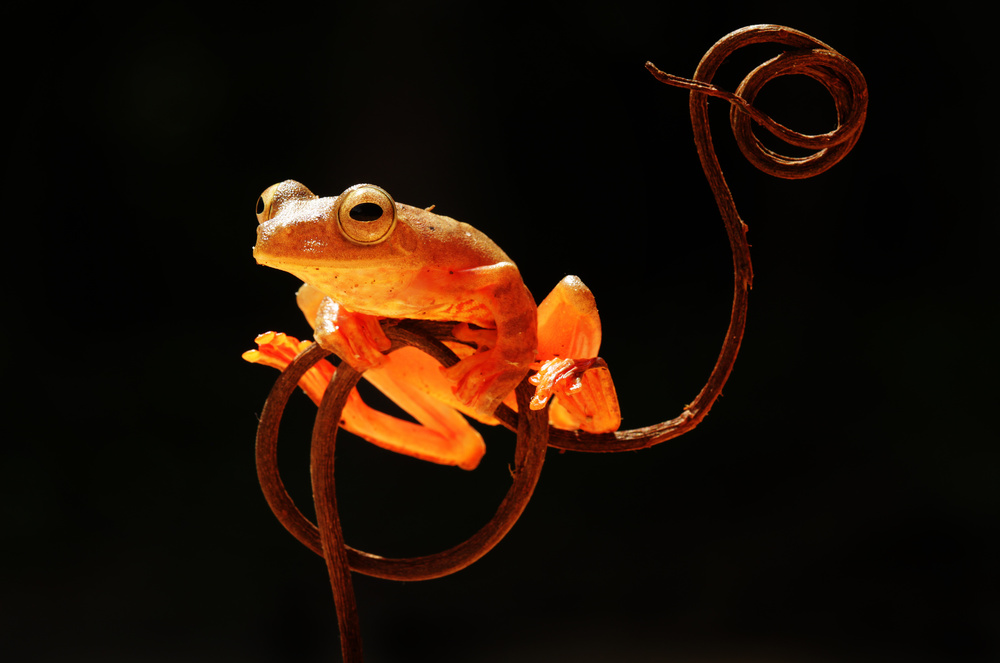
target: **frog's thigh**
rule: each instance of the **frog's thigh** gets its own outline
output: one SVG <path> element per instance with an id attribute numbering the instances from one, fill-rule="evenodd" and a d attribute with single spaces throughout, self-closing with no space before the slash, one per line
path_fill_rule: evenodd
<path id="1" fill-rule="evenodd" d="M 381 367 L 368 370 L 363 376 L 422 425 L 418 425 L 380 413 L 377 426 L 368 425 L 361 436 L 377 445 L 401 453 L 443 464 L 452 464 L 467 469 L 474 469 L 485 452 L 485 445 L 481 436 L 459 412 L 454 409 L 454 399 L 449 385 L 443 378 L 436 362 L 415 348 L 403 348 L 389 355 L 386 363 Z"/>
<path id="2" fill-rule="evenodd" d="M 598 356 L 601 342 L 601 326 L 594 296 L 577 276 L 566 276 L 538 306 L 538 359 L 544 361 L 557 357 L 575 359 L 590 359 Z M 615 389 L 608 368 L 602 367 L 586 371 L 580 376 L 581 388 L 573 394 L 561 393 L 554 398 L 550 407 L 550 423 L 557 428 L 602 433 L 617 430 L 620 425 L 621 417 Z"/>
<path id="3" fill-rule="evenodd" d="M 502 262 L 486 266 L 450 271 L 445 275 L 443 270 L 430 270 L 420 279 L 419 288 L 433 292 L 456 292 L 454 312 L 460 321 L 496 329 L 496 344 L 484 351 L 466 357 L 444 372 L 453 383 L 456 396 L 482 416 L 492 416 L 495 409 L 514 389 L 525 375 L 534 358 L 537 345 L 536 322 L 536 306 L 513 263 Z"/>
<path id="4" fill-rule="evenodd" d="M 538 307 L 538 359 L 543 361 L 557 356 L 579 359 L 592 358 L 598 356 L 601 340 L 601 326 L 594 296 L 577 276 L 568 276 L 562 279 Z"/>

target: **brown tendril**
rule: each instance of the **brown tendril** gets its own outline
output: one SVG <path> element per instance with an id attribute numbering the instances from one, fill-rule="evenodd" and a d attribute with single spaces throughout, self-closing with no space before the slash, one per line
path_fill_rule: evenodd
<path id="1" fill-rule="evenodd" d="M 735 362 L 745 327 L 748 297 L 753 276 L 745 225 L 739 215 L 713 147 L 707 112 L 707 96 L 716 96 L 732 103 L 730 120 L 738 145 L 745 156 L 761 171 L 783 178 L 807 178 L 825 171 L 847 155 L 860 136 L 867 108 L 867 88 L 862 74 L 850 61 L 825 44 L 797 30 L 775 25 L 756 25 L 743 28 L 722 38 L 703 56 L 692 81 L 664 73 L 649 62 L 646 68 L 662 83 L 691 89 L 689 107 L 697 151 L 725 225 L 734 260 L 734 297 L 729 327 L 717 361 L 705 385 L 696 397 L 677 417 L 651 426 L 605 434 L 552 430 L 549 445 L 568 450 L 591 452 L 612 452 L 643 449 L 687 433 L 700 423 L 721 393 Z M 820 82 L 833 97 L 839 125 L 832 131 L 816 136 L 805 135 L 786 128 L 754 108 L 752 102 L 764 84 L 778 76 L 802 73 Z M 759 43 L 772 43 L 792 48 L 748 73 L 734 95 L 719 89 L 710 82 L 727 56 L 745 46 Z M 785 157 L 763 146 L 753 133 L 750 123 L 752 119 L 789 144 L 818 151 L 806 157 Z"/>
<path id="2" fill-rule="evenodd" d="M 306 546 L 326 559 L 335 601 L 345 663 L 360 663 L 362 656 L 358 618 L 350 571 L 393 580 L 424 580 L 454 573 L 482 557 L 507 534 L 529 501 L 539 477 L 547 446 L 585 452 L 612 452 L 643 449 L 687 433 L 702 421 L 720 394 L 736 360 L 745 327 L 748 296 L 753 277 L 745 226 L 737 211 L 714 150 L 707 115 L 707 97 L 718 97 L 731 103 L 730 123 L 741 151 L 760 171 L 793 180 L 820 174 L 843 158 L 857 141 L 865 120 L 868 93 L 862 73 L 848 60 L 820 41 L 789 27 L 758 25 L 737 30 L 717 42 L 703 57 L 692 80 L 666 74 L 647 61 L 646 67 L 661 83 L 691 89 L 689 106 L 697 151 L 725 225 L 734 260 L 734 297 L 729 327 L 716 363 L 700 393 L 677 417 L 652 426 L 604 434 L 562 430 L 549 427 L 547 409 L 533 411 L 527 406 L 534 390 L 524 379 L 517 389 L 518 414 L 503 405 L 494 413 L 504 426 L 518 433 L 513 484 L 492 519 L 468 540 L 440 553 L 410 558 L 386 558 L 346 546 L 338 517 L 333 470 L 336 434 L 347 397 L 361 376 L 342 361 L 327 387 L 317 413 L 312 436 L 311 469 L 317 524 L 310 522 L 295 505 L 284 486 L 277 467 L 278 428 L 284 408 L 302 376 L 328 352 L 315 343 L 302 352 L 278 377 L 265 403 L 258 428 L 256 452 L 259 481 L 269 505 L 283 526 Z M 838 127 L 821 135 L 805 135 L 786 128 L 751 106 L 758 92 L 770 79 L 793 74 L 807 75 L 822 84 L 835 101 Z M 458 358 L 439 340 L 451 338 L 452 323 L 385 321 L 384 327 L 393 344 L 390 352 L 406 345 L 417 347 L 450 367 Z M 729 55 L 743 46 L 759 43 L 773 43 L 790 48 L 748 73 L 734 94 L 722 90 L 710 83 L 718 68 Z M 752 130 L 751 119 L 788 144 L 816 151 L 805 157 L 785 157 L 762 145 Z"/>
<path id="3" fill-rule="evenodd" d="M 505 406 L 504 419 L 516 418 L 518 435 L 512 485 L 493 517 L 468 540 L 440 553 L 410 558 L 385 558 L 346 546 L 340 524 L 334 477 L 336 435 L 348 395 L 362 375 L 342 361 L 327 387 L 317 412 L 312 435 L 310 468 L 317 521 L 314 525 L 298 509 L 284 487 L 277 465 L 277 439 L 281 416 L 291 394 L 306 371 L 329 353 L 314 343 L 296 357 L 275 382 L 262 411 L 258 429 L 256 452 L 259 481 L 267 501 L 279 521 L 302 543 L 325 559 L 336 608 L 343 660 L 347 663 L 360 663 L 363 659 L 359 619 L 350 571 L 387 579 L 415 581 L 441 577 L 466 568 L 487 553 L 509 532 L 529 502 L 541 473 L 548 440 L 548 409 L 532 410 L 528 407 L 534 390 L 525 378 L 516 390 L 518 409 L 526 415 L 518 417 Z M 457 362 L 457 357 L 435 338 L 411 330 L 402 324 L 386 326 L 386 334 L 394 341 L 390 352 L 407 345 L 420 348 L 447 366 Z"/>
<path id="4" fill-rule="evenodd" d="M 493 517 L 467 541 L 440 553 L 412 558 L 386 558 L 346 546 L 346 558 L 352 570 L 371 576 L 395 580 L 425 580 L 448 575 L 468 566 L 484 555 L 507 534 L 527 505 L 541 472 L 548 437 L 547 410 L 531 411 L 527 405 L 534 391 L 526 380 L 517 388 L 518 408 L 530 415 L 519 419 L 516 414 L 504 406 L 496 415 L 507 422 L 513 422 L 518 433 L 513 484 Z M 314 343 L 299 355 L 276 380 L 262 411 L 258 428 L 256 452 L 259 482 L 269 505 L 281 524 L 305 546 L 328 559 L 323 546 L 323 523 L 318 527 L 302 514 L 288 494 L 278 471 L 277 456 L 278 429 L 283 411 L 298 382 L 308 369 L 329 353 Z M 344 403 L 360 374 L 341 361 L 326 392 L 318 414 L 313 436 L 314 454 L 318 444 L 333 444 Z M 458 358 L 440 342 L 418 331 L 421 325 L 406 322 L 386 327 L 386 333 L 394 342 L 391 352 L 405 345 L 417 347 L 447 366 L 454 364 Z M 332 496 L 332 456 L 329 461 L 331 469 L 318 472 L 314 455 L 312 472 L 318 520 L 323 520 L 319 515 L 321 498 L 316 486 L 317 479 L 330 482 Z M 334 512 L 329 516 L 338 531 L 339 525 Z"/>

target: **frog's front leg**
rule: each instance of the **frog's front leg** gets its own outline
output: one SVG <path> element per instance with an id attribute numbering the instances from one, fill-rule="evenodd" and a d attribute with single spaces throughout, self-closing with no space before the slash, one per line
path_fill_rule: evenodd
<path id="1" fill-rule="evenodd" d="M 385 360 L 384 352 L 390 348 L 391 342 L 382 330 L 379 317 L 354 312 L 347 309 L 308 284 L 304 284 L 297 293 L 297 303 L 314 330 L 314 338 L 322 347 L 335 353 L 357 370 L 361 371 L 382 365 Z"/>

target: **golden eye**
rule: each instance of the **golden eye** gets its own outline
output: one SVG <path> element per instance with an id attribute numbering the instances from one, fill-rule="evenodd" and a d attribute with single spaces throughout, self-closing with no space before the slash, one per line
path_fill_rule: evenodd
<path id="1" fill-rule="evenodd" d="M 384 190 L 371 184 L 359 184 L 348 189 L 340 196 L 337 214 L 338 225 L 342 234 L 351 242 L 363 245 L 371 245 L 379 243 L 387 239 L 396 225 L 396 208 L 392 197 Z"/>
<path id="2" fill-rule="evenodd" d="M 256 216 L 259 224 L 263 223 L 271 218 L 272 214 L 272 204 L 275 190 L 279 185 L 276 184 L 266 189 L 258 199 L 256 207 Z"/>

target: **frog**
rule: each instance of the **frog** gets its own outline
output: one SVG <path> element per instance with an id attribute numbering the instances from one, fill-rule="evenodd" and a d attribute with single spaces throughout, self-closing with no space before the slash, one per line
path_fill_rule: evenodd
<path id="1" fill-rule="evenodd" d="M 257 239 L 252 252 L 258 264 L 291 273 L 302 281 L 295 300 L 312 329 L 314 341 L 342 359 L 416 420 L 416 424 L 371 409 L 353 392 L 344 408 L 343 427 L 378 446 L 436 463 L 474 470 L 485 452 L 482 436 L 465 417 L 490 425 L 499 424 L 494 412 L 501 403 L 517 410 L 513 390 L 528 374 L 536 389 L 530 408 L 549 408 L 549 423 L 559 428 L 600 433 L 616 431 L 622 419 L 609 369 L 599 355 L 601 326 L 594 296 L 577 276 L 566 276 L 538 306 L 515 264 L 501 248 L 475 227 L 425 208 L 397 203 L 387 191 L 373 184 L 355 184 L 336 196 L 319 197 L 294 179 L 269 186 L 257 200 Z M 445 342 L 460 358 L 452 367 L 443 368 L 427 354 L 408 346 L 389 353 L 391 343 L 381 324 L 398 318 L 452 323 L 453 341 Z M 299 340 L 272 332 L 258 337 L 259 350 L 244 354 L 248 360 L 283 368 L 300 348 Z M 316 402 L 334 367 L 320 365 L 300 384 Z"/>

